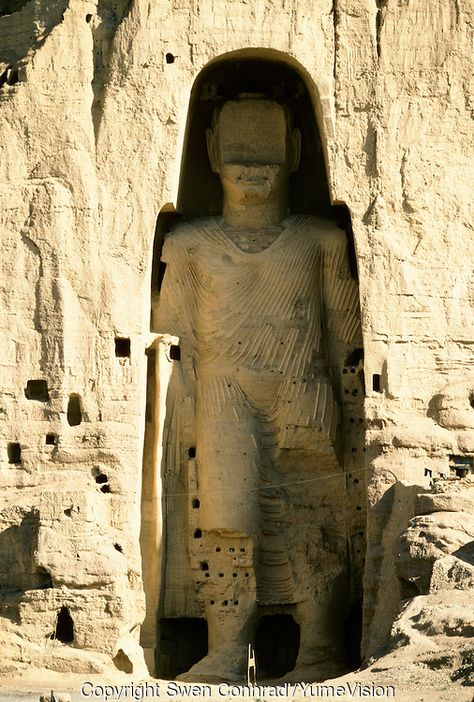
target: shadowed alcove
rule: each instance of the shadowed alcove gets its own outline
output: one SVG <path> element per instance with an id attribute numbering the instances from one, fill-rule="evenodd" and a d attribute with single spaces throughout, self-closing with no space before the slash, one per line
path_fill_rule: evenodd
<path id="1" fill-rule="evenodd" d="M 293 117 L 293 126 L 300 129 L 302 143 L 300 164 L 297 172 L 293 174 L 290 186 L 290 210 L 293 214 L 302 213 L 331 217 L 331 207 L 322 144 L 309 91 L 302 76 L 291 66 L 282 60 L 249 56 L 235 57 L 231 56 L 209 64 L 201 73 L 195 83 L 191 94 L 181 171 L 177 209 L 185 218 L 220 214 L 222 207 L 222 192 L 218 176 L 211 171 L 205 137 L 206 129 L 211 123 L 214 110 L 228 100 L 233 100 L 246 93 L 258 94 L 286 105 Z"/>
<path id="2" fill-rule="evenodd" d="M 278 613 L 279 614 L 264 615 L 259 620 L 255 636 L 255 648 L 257 671 L 261 677 L 278 678 L 293 670 L 296 664 L 300 643 L 300 627 L 290 614 Z"/>
<path id="3" fill-rule="evenodd" d="M 196 79 L 190 97 L 182 157 L 176 208 L 170 203 L 165 204 L 159 213 L 154 237 L 151 286 L 153 300 L 159 293 L 165 267 L 160 260 L 164 237 L 174 224 L 183 219 L 220 214 L 222 206 L 222 191 L 219 177 L 211 170 L 206 143 L 206 128 L 210 126 L 214 111 L 227 100 L 234 99 L 244 93 L 256 93 L 286 105 L 293 116 L 293 126 L 301 130 L 301 160 L 297 172 L 292 175 L 290 186 L 290 213 L 312 214 L 331 219 L 346 232 L 352 275 L 357 279 L 357 268 L 350 214 L 346 204 L 332 204 L 329 190 L 324 149 L 316 115 L 319 111 L 314 85 L 309 85 L 310 79 L 303 76 L 303 70 L 292 65 L 277 52 L 255 49 L 233 52 L 213 61 L 204 68 Z"/>
<path id="4" fill-rule="evenodd" d="M 221 214 L 222 205 L 222 189 L 218 175 L 212 172 L 206 145 L 206 130 L 211 124 L 214 111 L 227 100 L 232 100 L 245 93 L 258 94 L 286 105 L 293 117 L 293 126 L 301 131 L 301 158 L 298 170 L 292 174 L 290 185 L 290 213 L 314 214 L 332 220 L 346 232 L 352 276 L 357 279 L 357 267 L 350 213 L 346 205 L 331 203 L 323 143 L 316 116 L 319 111 L 315 87 L 300 69 L 289 63 L 277 52 L 254 50 L 233 52 L 213 61 L 204 68 L 196 79 L 191 91 L 183 149 L 176 209 L 170 202 L 164 205 L 158 216 L 154 239 L 152 269 L 152 300 L 159 294 L 165 266 L 160 260 L 165 234 L 180 220 Z"/>
<path id="5" fill-rule="evenodd" d="M 196 662 L 213 651 L 208 636 L 207 607 L 218 607 L 213 598 L 204 603 L 202 591 L 194 585 L 196 580 L 224 576 L 225 568 L 210 566 L 207 559 L 199 560 L 199 574 L 193 574 L 190 553 L 194 549 L 205 548 L 206 528 L 199 521 L 203 512 L 199 499 L 190 493 L 196 474 L 193 428 L 186 424 L 184 430 L 189 439 L 186 452 L 166 444 L 165 436 L 175 401 L 173 393 L 181 373 L 186 371 L 188 348 L 178 342 L 158 337 L 148 352 L 147 402 L 143 472 L 141 547 L 147 611 L 142 631 L 142 642 L 150 669 L 154 665 L 156 675 L 171 678 L 186 672 Z M 166 267 L 160 258 L 165 237 L 176 225 L 199 218 L 216 217 L 222 213 L 222 189 L 219 176 L 212 171 L 207 151 L 206 130 L 212 123 L 215 111 L 227 101 L 248 95 L 261 97 L 284 105 L 291 116 L 291 126 L 301 132 L 301 159 L 297 171 L 291 175 L 289 190 L 289 213 L 295 215 L 316 216 L 333 222 L 346 233 L 352 278 L 358 278 L 349 210 L 346 206 L 332 204 L 328 184 L 324 140 L 319 130 L 318 115 L 320 110 L 316 88 L 303 69 L 291 59 L 267 50 L 250 50 L 225 55 L 207 65 L 196 79 L 190 95 L 176 207 L 171 202 L 164 205 L 157 219 L 153 250 L 151 288 L 152 307 L 151 331 L 159 335 L 164 333 L 154 318 Z M 252 622 L 257 656 L 257 667 L 268 677 L 282 677 L 296 667 L 300 646 L 300 626 L 290 614 L 278 612 L 267 616 L 255 616 Z M 179 467 L 174 474 L 166 468 L 166 451 Z M 347 646 L 358 648 L 359 632 Z M 341 650 L 346 647 L 343 634 L 340 638 Z M 226 598 L 219 603 L 220 608 L 229 605 Z M 238 608 L 240 602 L 236 598 L 231 605 Z M 238 575 L 236 571 L 230 575 L 237 581 Z"/>
<path id="6" fill-rule="evenodd" d="M 166 619 L 159 620 L 159 642 L 156 659 L 157 675 L 165 679 L 173 679 L 185 672 L 206 655 L 208 651 L 208 632 L 206 619 L 196 618 L 176 618 Z"/>

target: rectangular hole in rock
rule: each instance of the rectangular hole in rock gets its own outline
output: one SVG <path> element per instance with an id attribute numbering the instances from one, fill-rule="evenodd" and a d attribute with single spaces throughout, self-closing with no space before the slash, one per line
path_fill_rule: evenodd
<path id="1" fill-rule="evenodd" d="M 53 638 L 57 639 L 63 643 L 72 643 L 74 639 L 74 623 L 68 608 L 63 605 L 57 615 L 57 619 L 55 631 Z"/>
<path id="2" fill-rule="evenodd" d="M 47 433 L 45 441 L 46 445 L 56 446 L 58 441 L 58 438 L 56 434 L 52 433 Z"/>
<path id="3" fill-rule="evenodd" d="M 79 426 L 82 422 L 82 405 L 80 396 L 76 394 L 71 394 L 69 397 L 67 409 L 67 421 L 70 426 Z"/>
<path id="4" fill-rule="evenodd" d="M 10 442 L 7 446 L 7 450 L 8 460 L 10 464 L 21 464 L 21 448 L 19 443 L 15 442 Z"/>
<path id="5" fill-rule="evenodd" d="M 169 354 L 171 360 L 180 361 L 181 357 L 181 354 L 179 345 L 170 345 Z"/>
<path id="6" fill-rule="evenodd" d="M 46 380 L 40 379 L 33 379 L 27 381 L 27 385 L 25 389 L 25 395 L 27 399 L 45 402 L 49 401 L 49 395 L 48 386 Z"/>
<path id="7" fill-rule="evenodd" d="M 131 342 L 130 338 L 124 337 L 115 337 L 115 356 L 121 358 L 125 358 L 130 357 L 131 353 Z"/>
<path id="8" fill-rule="evenodd" d="M 379 374 L 373 374 L 372 377 L 372 390 L 375 392 L 381 392 L 381 375 Z"/>

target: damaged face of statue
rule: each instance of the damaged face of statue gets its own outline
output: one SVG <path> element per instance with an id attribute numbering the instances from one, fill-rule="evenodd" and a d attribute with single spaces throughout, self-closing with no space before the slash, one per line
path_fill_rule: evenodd
<path id="1" fill-rule="evenodd" d="M 215 117 L 213 129 L 207 129 L 207 142 L 212 168 L 220 177 L 224 193 L 224 199 L 244 205 L 277 201 L 286 197 L 290 174 L 298 168 L 300 147 L 300 135 L 299 130 L 291 128 L 288 111 L 281 104 L 268 100 L 247 98 L 239 101 L 230 101 L 224 104 Z"/>

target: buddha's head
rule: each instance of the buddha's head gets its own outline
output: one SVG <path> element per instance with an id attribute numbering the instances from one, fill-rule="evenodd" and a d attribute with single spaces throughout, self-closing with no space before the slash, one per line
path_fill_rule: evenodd
<path id="1" fill-rule="evenodd" d="M 300 132 L 292 126 L 291 115 L 287 107 L 274 101 L 257 96 L 244 95 L 237 100 L 228 101 L 215 111 L 212 126 L 206 132 L 208 151 L 213 171 L 219 174 L 224 192 L 224 199 L 241 205 L 270 203 L 280 199 L 287 200 L 290 174 L 298 168 L 300 155 Z"/>

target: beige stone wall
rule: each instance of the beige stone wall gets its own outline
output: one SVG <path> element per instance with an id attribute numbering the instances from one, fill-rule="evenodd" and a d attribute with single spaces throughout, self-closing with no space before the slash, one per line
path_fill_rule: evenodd
<path id="1" fill-rule="evenodd" d="M 426 440 L 435 423 L 428 415 L 430 400 L 448 385 L 456 385 L 455 400 L 467 410 L 472 382 L 472 190 L 473 170 L 472 34 L 474 11 L 470 0 L 322 0 L 318 2 L 295 0 L 136 0 L 127 2 L 72 0 L 29 0 L 18 12 L 0 17 L 1 108 L 0 209 L 2 253 L 0 368 L 1 476 L 1 548 L 11 537 L 22 551 L 21 529 L 4 535 L 28 514 L 37 517 L 38 543 L 23 566 L 34 589 L 38 568 L 48 568 L 54 585 L 92 588 L 89 617 L 102 619 L 103 597 L 113 597 L 114 645 L 96 647 L 115 655 L 125 634 L 134 642 L 145 611 L 139 577 L 140 486 L 145 417 L 146 348 L 149 344 L 150 282 L 156 218 L 164 204 L 176 202 L 187 109 L 192 83 L 207 63 L 229 52 L 264 50 L 293 64 L 314 82 L 333 202 L 347 204 L 351 212 L 359 269 L 367 387 L 366 418 L 371 431 L 367 467 L 374 470 L 373 501 L 381 494 L 386 469 L 411 483 L 427 485 L 426 467 L 442 472 L 449 453 L 472 453 L 474 446 L 452 432 Z M 21 613 L 0 619 L 3 627 L 34 639 L 39 630 Z M 24 390 L 29 379 L 47 380 L 50 402 L 27 400 Z M 70 427 L 66 415 L 69 395 L 81 395 L 83 422 Z M 114 336 L 131 338 L 131 358 L 115 357 Z M 22 464 L 8 462 L 7 443 L 20 443 Z M 369 552 L 368 584 L 373 588 L 379 571 Z M 54 629 L 57 607 L 54 601 L 49 608 L 47 631 Z M 372 392 L 372 374 L 381 374 L 381 392 Z M 96 475 L 106 474 L 110 491 L 103 492 Z M 57 434 L 57 446 L 45 445 L 47 433 Z M 369 596 L 365 611 L 370 620 L 375 603 Z M 76 521 L 75 538 L 67 534 L 71 518 Z M 381 438 L 378 431 L 387 425 L 394 432 Z M 379 540 L 379 530 L 369 523 L 369 534 Z M 65 555 L 65 561 L 50 552 L 56 548 Z M 61 571 L 73 560 L 68 578 Z"/>

